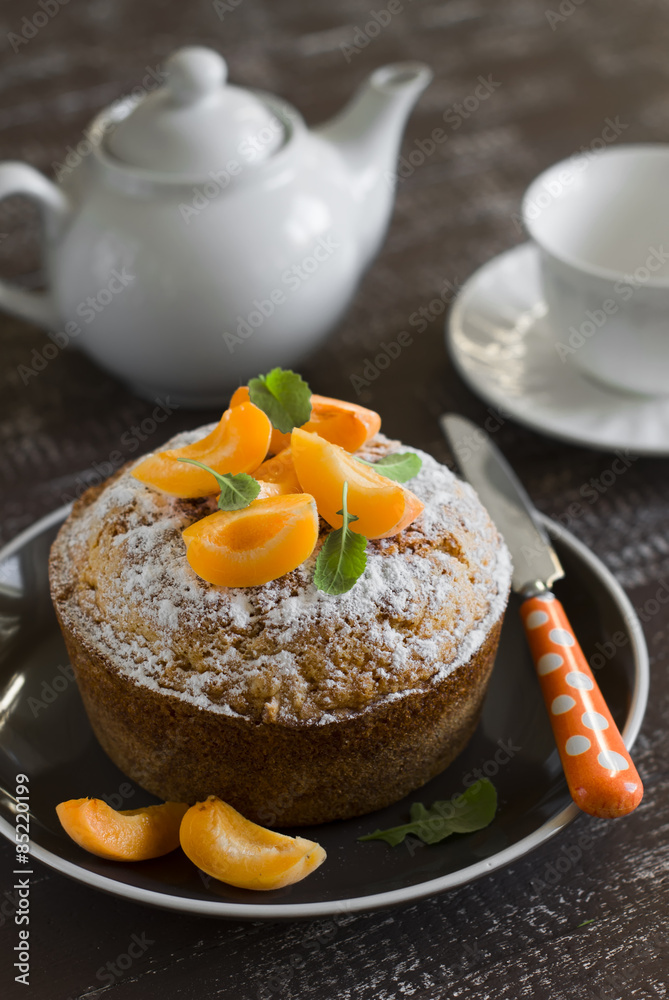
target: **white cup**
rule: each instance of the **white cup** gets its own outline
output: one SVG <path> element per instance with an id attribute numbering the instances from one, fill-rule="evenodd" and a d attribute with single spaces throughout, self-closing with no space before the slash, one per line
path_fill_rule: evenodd
<path id="1" fill-rule="evenodd" d="M 549 168 L 531 184 L 523 199 L 522 214 L 525 227 L 539 248 L 542 286 L 548 309 L 548 326 L 559 358 L 594 378 L 618 388 L 647 395 L 669 395 L 669 145 L 640 144 L 621 146 L 570 158 Z"/>

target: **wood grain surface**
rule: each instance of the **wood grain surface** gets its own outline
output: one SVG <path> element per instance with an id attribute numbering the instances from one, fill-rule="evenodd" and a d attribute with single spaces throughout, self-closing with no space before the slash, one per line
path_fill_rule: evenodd
<path id="1" fill-rule="evenodd" d="M 15 41 L 40 6 L 36 0 L 7 0 L 0 13 L 0 159 L 24 159 L 52 176 L 99 107 L 130 90 L 178 44 L 209 43 L 224 52 L 234 81 L 283 94 L 314 124 L 336 111 L 372 68 L 397 59 L 422 59 L 435 69 L 435 78 L 409 122 L 402 153 L 407 156 L 453 113 L 459 126 L 399 184 L 396 208 L 387 240 L 345 319 L 305 373 L 319 393 L 354 398 L 381 411 L 386 432 L 448 460 L 435 419 L 447 407 L 482 422 L 487 407 L 471 395 L 451 368 L 443 348 L 443 315 L 434 316 L 395 362 L 356 397 L 350 379 L 405 329 L 412 313 L 462 283 L 480 264 L 524 239 L 516 220 L 522 191 L 539 170 L 600 138 L 608 118 L 620 123 L 620 142 L 669 140 L 669 5 L 663 0 L 446 0 L 404 0 L 382 31 L 364 29 L 387 2 L 256 0 L 180 3 L 175 0 L 70 0 L 24 43 Z M 640 609 L 652 659 L 652 697 L 635 756 L 647 792 L 640 810 L 618 823 L 581 817 L 562 834 L 517 864 L 458 891 L 395 911 L 292 924 L 239 924 L 163 913 L 102 895 L 40 867 L 32 888 L 33 976 L 28 989 L 13 984 L 12 880 L 9 845 L 0 844 L 0 972 L 2 993 L 51 1000 L 82 998 L 355 998 L 359 1000 L 458 997 L 486 1000 L 665 997 L 669 978 L 669 738 L 669 613 L 657 598 L 669 588 L 669 464 L 664 459 L 636 459 L 574 517 L 581 488 L 610 468 L 614 456 L 562 444 L 507 421 L 495 436 L 542 512 L 559 518 L 605 561 Z M 154 405 L 138 399 L 74 350 L 62 351 L 33 377 L 21 373 L 49 343 L 45 333 L 2 315 L 0 322 L 0 536 L 6 541 L 92 481 L 131 432 L 149 449 L 174 432 L 216 415 L 176 411 L 160 426 L 149 418 Z M 0 272 L 36 287 L 41 281 L 35 212 L 22 198 L 0 203 Z M 104 966 L 126 952 L 134 934 L 146 944 L 141 957 L 117 977 L 104 976 Z M 465 119 L 455 107 L 475 91 L 480 77 L 491 81 L 490 95 Z"/>

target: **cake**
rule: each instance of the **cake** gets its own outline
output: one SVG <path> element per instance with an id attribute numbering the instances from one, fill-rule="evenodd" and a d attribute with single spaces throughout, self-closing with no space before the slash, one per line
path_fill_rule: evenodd
<path id="1" fill-rule="evenodd" d="M 149 792 L 165 800 L 193 803 L 215 794 L 255 822 L 278 827 L 316 824 L 370 812 L 396 801 L 444 770 L 465 747 L 476 727 L 496 652 L 510 585 L 510 554 L 472 488 L 428 455 L 418 451 L 423 466 L 410 487 L 426 507 L 417 519 L 397 535 L 368 542 L 366 571 L 350 591 L 336 596 L 317 590 L 313 581 L 315 556 L 331 528 L 322 520 L 315 552 L 297 568 L 266 584 L 247 587 L 218 587 L 197 576 L 186 559 L 182 530 L 216 510 L 216 498 L 180 499 L 157 491 L 133 478 L 131 462 L 104 484 L 91 488 L 77 501 L 54 542 L 50 562 L 51 594 L 88 717 L 101 746 L 122 771 Z M 372 462 L 405 446 L 378 433 L 358 454 Z M 184 447 L 212 430 L 207 427 L 176 436 L 166 447 Z"/>

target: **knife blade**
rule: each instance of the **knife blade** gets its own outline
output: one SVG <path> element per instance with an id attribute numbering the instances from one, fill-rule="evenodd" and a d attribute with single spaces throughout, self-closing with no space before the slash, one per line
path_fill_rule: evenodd
<path id="1" fill-rule="evenodd" d="M 643 785 L 563 608 L 550 587 L 565 575 L 558 557 L 530 499 L 515 473 L 485 431 L 461 416 L 447 413 L 440 418 L 440 425 L 464 478 L 473 486 L 510 550 L 513 560 L 512 589 L 522 597 L 520 613 L 565 774 L 572 798 L 583 811 L 595 816 L 614 817 L 626 815 L 637 807 L 643 796 Z"/>
<path id="2" fill-rule="evenodd" d="M 565 575 L 560 562 L 525 490 L 506 460 L 494 445 L 485 431 L 463 417 L 449 414 L 440 418 L 443 433 L 450 444 L 455 458 L 467 481 L 473 486 L 512 553 L 514 566 L 512 584 L 515 592 L 522 593 L 537 582 L 548 588 Z"/>

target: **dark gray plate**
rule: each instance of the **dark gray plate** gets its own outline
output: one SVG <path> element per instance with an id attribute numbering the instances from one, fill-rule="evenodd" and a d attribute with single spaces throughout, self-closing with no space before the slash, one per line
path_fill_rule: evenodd
<path id="1" fill-rule="evenodd" d="M 357 819 L 299 830 L 300 835 L 319 841 L 327 850 L 327 861 L 305 881 L 275 892 L 260 893 L 236 889 L 202 876 L 180 851 L 144 864 L 109 863 L 81 850 L 60 829 L 54 807 L 59 801 L 82 796 L 108 797 L 116 808 L 131 808 L 157 801 L 127 779 L 104 754 L 92 734 L 77 691 L 49 598 L 47 566 L 49 547 L 68 510 L 66 506 L 36 524 L 0 553 L 0 832 L 13 841 L 15 812 L 13 795 L 18 771 L 29 775 L 32 855 L 47 865 L 85 884 L 140 902 L 188 912 L 238 918 L 291 918 L 366 910 L 406 902 L 461 885 L 514 861 L 547 840 L 578 815 L 569 795 L 513 599 L 509 608 L 497 660 L 478 730 L 465 752 L 450 768 L 414 794 L 384 810 Z M 648 656 L 639 622 L 626 596 L 606 568 L 568 532 L 549 523 L 568 578 L 556 588 L 594 668 L 600 684 L 628 746 L 632 745 L 642 721 L 648 694 Z M 490 775 L 499 793 L 499 809 L 493 824 L 478 833 L 452 837 L 438 845 L 390 847 L 381 842 L 358 843 L 359 835 L 407 821 L 410 803 L 447 798 L 461 790 L 475 767 Z M 616 653 L 608 659 L 596 649 L 620 631 L 630 638 L 627 643 L 603 648 Z"/>

